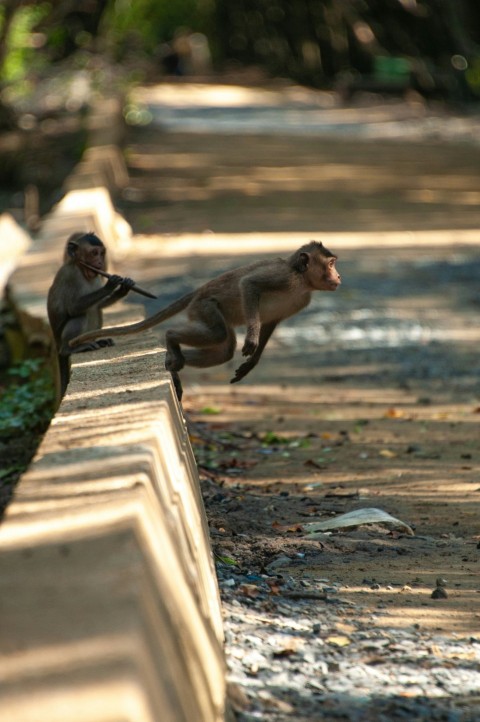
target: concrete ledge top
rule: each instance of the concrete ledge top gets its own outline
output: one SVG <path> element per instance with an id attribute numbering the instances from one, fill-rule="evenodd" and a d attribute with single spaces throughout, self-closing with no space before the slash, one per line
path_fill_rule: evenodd
<path id="1" fill-rule="evenodd" d="M 219 598 L 197 471 L 183 416 L 164 366 L 164 353 L 149 333 L 93 353 L 74 355 L 70 385 L 28 471 L 23 475 L 0 528 L 0 678 L 0 719 L 16 722 L 222 722 L 227 714 L 222 625 Z M 106 189 L 71 190 L 43 223 L 41 233 L 9 281 L 10 295 L 25 335 L 32 341 L 52 342 L 46 316 L 46 295 L 56 269 L 61 265 L 66 238 L 73 232 L 93 230 L 103 239 L 114 259 L 128 250 L 131 231 L 114 210 Z M 107 315 L 106 324 L 138 320 L 138 308 L 118 304 Z"/>
<path id="2" fill-rule="evenodd" d="M 98 665 L 119 683 L 117 665 L 134 667 L 144 696 L 154 695 L 147 685 L 149 675 L 156 680 L 154 699 L 148 701 L 149 713 L 137 718 L 169 721 L 223 720 L 225 690 L 220 609 L 196 469 L 184 425 L 169 379 L 161 371 L 164 353 L 146 336 L 142 343 L 134 342 L 100 351 L 102 355 L 82 354 L 73 371 L 71 386 L 32 465 L 23 478 L 0 532 L 0 613 L 2 620 L 0 674 L 10 680 L 0 697 L 0 709 L 16 710 L 8 719 L 25 721 L 25 695 L 35 684 L 56 694 L 51 684 L 76 685 L 80 649 L 98 650 L 91 659 L 84 657 L 81 676 L 94 677 Z M 85 699 L 108 693 L 83 681 Z M 55 651 L 71 660 L 72 670 L 55 656 Z M 30 671 L 33 658 L 39 662 L 32 681 Z M 83 720 L 100 720 L 104 717 L 89 716 L 85 710 Z M 47 654 L 48 664 L 39 659 L 40 651 Z M 22 691 L 21 700 L 14 695 L 17 685 Z"/>

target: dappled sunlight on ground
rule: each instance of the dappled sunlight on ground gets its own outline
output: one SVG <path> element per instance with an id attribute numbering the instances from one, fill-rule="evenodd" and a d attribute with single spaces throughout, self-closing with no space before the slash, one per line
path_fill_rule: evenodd
<path id="1" fill-rule="evenodd" d="M 124 192 L 123 204 L 128 218 L 138 232 L 184 232 L 299 231 L 318 232 L 468 229 L 478 227 L 477 209 L 480 149 L 463 144 L 447 145 L 433 139 L 420 143 L 413 143 L 345 138 L 299 137 L 283 139 L 273 136 L 225 136 L 166 133 L 154 127 L 147 127 L 138 132 L 138 142 L 133 139 L 128 149 L 130 181 Z"/>
<path id="2" fill-rule="evenodd" d="M 229 364 L 204 370 L 182 369 L 183 405 L 198 466 L 214 551 L 220 563 L 218 569 L 229 633 L 236 639 L 229 650 L 231 668 L 238 671 L 237 654 L 241 654 L 245 689 L 288 701 L 291 716 L 309 699 L 314 710 L 318 682 L 323 716 L 345 709 L 324 689 L 346 690 L 345 707 L 360 714 L 366 698 L 382 719 L 394 719 L 389 704 L 405 719 L 416 717 L 404 699 L 425 700 L 425 720 L 430 718 L 430 696 L 445 700 L 445 715 L 454 696 L 476 690 L 478 607 L 480 360 L 479 294 L 480 150 L 476 120 L 437 114 L 425 105 L 393 102 L 364 108 L 340 108 L 328 94 L 217 88 L 177 84 L 140 92 L 135 101 L 147 108 L 154 123 L 130 130 L 127 156 L 131 178 L 120 203 L 134 229 L 138 253 L 125 260 L 124 273 L 144 281 L 159 299 L 143 304 L 149 315 L 222 272 L 257 259 L 285 256 L 314 237 L 338 255 L 342 284 L 335 294 L 315 294 L 310 307 L 278 326 L 257 367 L 238 386 L 228 384 L 240 362 L 243 329 L 239 329 L 236 355 Z M 415 530 L 411 537 L 395 526 L 362 525 L 309 538 L 306 525 L 367 507 L 381 509 Z M 302 657 L 294 653 L 305 622 L 307 642 L 312 619 L 318 628 L 301 701 L 290 684 Z M 273 638 L 279 629 L 294 638 L 277 652 Z M 165 329 L 179 322 L 175 318 L 151 332 L 163 344 Z M 439 579 L 447 585 L 443 598 L 431 597 Z M 370 676 L 378 680 L 378 695 L 362 686 Z M 458 690 L 447 692 L 450 676 L 460 684 Z M 439 681 L 433 685 L 418 681 L 422 675 Z"/>

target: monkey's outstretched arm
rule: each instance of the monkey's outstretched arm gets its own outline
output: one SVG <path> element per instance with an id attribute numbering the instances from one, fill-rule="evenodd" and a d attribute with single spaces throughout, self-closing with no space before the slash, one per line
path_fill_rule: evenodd
<path id="1" fill-rule="evenodd" d="M 78 297 L 73 292 L 66 305 L 66 312 L 70 318 L 76 317 L 85 314 L 92 306 L 97 305 L 109 297 L 122 280 L 120 276 L 112 276 L 112 278 L 102 287 L 96 290 Z"/>
<path id="2" fill-rule="evenodd" d="M 73 348 L 81 344 L 100 338 L 133 334 L 144 331 L 164 321 L 182 311 L 186 308 L 195 295 L 195 291 L 187 294 L 155 314 L 139 322 L 124 326 L 120 326 L 93 330 L 83 334 L 71 340 L 68 344 Z"/>
<path id="3" fill-rule="evenodd" d="M 128 278 L 124 278 L 121 286 L 128 283 L 128 290 L 132 290 L 148 298 L 156 299 L 157 297 L 153 294 L 137 286 L 133 280 Z M 109 273 L 87 263 L 85 261 L 77 260 L 80 265 L 94 272 L 98 275 L 102 276 L 109 279 L 113 276 Z M 122 295 L 126 295 L 125 291 Z"/>
<path id="4" fill-rule="evenodd" d="M 230 383 L 236 383 L 246 376 L 258 363 L 263 352 L 271 336 L 277 325 L 277 322 L 271 322 L 266 324 L 261 325 L 259 335 L 258 344 L 254 353 L 248 360 L 241 364 L 239 368 L 235 370 L 235 376 L 231 379 Z"/>
<path id="5" fill-rule="evenodd" d="M 247 329 L 242 352 L 244 356 L 253 356 L 260 342 L 259 338 L 261 330 L 260 305 L 262 294 L 274 291 L 282 291 L 287 289 L 290 271 L 282 260 L 278 259 L 275 269 L 269 268 L 265 271 L 261 267 L 243 278 L 240 285 L 242 296 L 242 301 Z"/>

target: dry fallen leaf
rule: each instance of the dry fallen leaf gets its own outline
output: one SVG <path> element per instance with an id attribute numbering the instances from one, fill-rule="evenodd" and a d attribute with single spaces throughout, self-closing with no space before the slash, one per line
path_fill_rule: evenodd
<path id="1" fill-rule="evenodd" d="M 351 640 L 347 637 L 343 635 L 332 635 L 326 638 L 326 642 L 332 645 L 340 647 L 344 647 L 351 644 Z"/>
<path id="2" fill-rule="evenodd" d="M 362 508 L 322 521 L 302 524 L 308 538 L 316 539 L 315 532 L 323 532 L 343 528 L 359 526 L 365 524 L 385 524 L 389 526 L 397 527 L 401 528 L 404 532 L 410 535 L 414 535 L 412 528 L 404 522 L 377 508 Z"/>
<path id="3" fill-rule="evenodd" d="M 238 592 L 244 596 L 251 598 L 257 597 L 259 590 L 258 585 L 245 583 L 238 586 Z"/>
<path id="4" fill-rule="evenodd" d="M 272 523 L 272 528 L 278 530 L 276 531 L 289 532 L 294 533 L 302 531 L 303 529 L 302 525 L 298 523 L 290 525 L 282 525 L 277 520 Z"/>
<path id="5" fill-rule="evenodd" d="M 277 596 L 281 593 L 281 586 L 275 581 L 277 580 L 267 580 L 267 583 L 269 587 L 270 594 Z"/>
<path id="6" fill-rule="evenodd" d="M 278 648 L 273 651 L 273 657 L 285 657 L 294 654 L 303 647 L 304 643 L 302 639 L 290 638 L 285 644 Z"/>
<path id="7" fill-rule="evenodd" d="M 401 418 L 405 415 L 403 411 L 392 407 L 388 409 L 384 415 L 384 418 Z"/>
<path id="8" fill-rule="evenodd" d="M 388 449 L 383 449 L 379 452 L 379 456 L 386 458 L 394 458 L 398 455 L 396 453 Z"/>

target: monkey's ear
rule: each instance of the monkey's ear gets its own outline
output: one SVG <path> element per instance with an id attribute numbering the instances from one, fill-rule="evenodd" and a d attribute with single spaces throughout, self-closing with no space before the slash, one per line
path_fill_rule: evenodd
<path id="1" fill-rule="evenodd" d="M 72 259 L 74 259 L 76 255 L 79 245 L 77 241 L 72 239 L 69 239 L 67 243 L 66 252 L 67 256 Z"/>
<path id="2" fill-rule="evenodd" d="M 299 255 L 298 260 L 296 265 L 296 269 L 298 272 L 303 273 L 307 270 L 309 263 L 310 258 L 310 254 L 306 252 L 301 252 Z"/>

